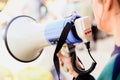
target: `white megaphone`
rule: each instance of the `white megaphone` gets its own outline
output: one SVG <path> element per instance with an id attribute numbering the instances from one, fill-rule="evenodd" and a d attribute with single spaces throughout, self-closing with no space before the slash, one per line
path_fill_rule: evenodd
<path id="1" fill-rule="evenodd" d="M 73 24 L 70 24 L 76 27 L 75 28 L 77 35 L 81 40 L 78 40 L 74 35 L 73 31 L 71 30 L 68 35 L 66 41 L 67 45 L 68 44 L 79 42 L 86 42 L 90 40 L 91 38 L 91 23 L 89 17 L 81 17 L 78 15 L 73 15 L 64 19 L 53 22 L 49 24 L 43 25 L 39 23 L 36 22 L 33 18 L 29 16 L 22 15 L 14 18 L 9 22 L 5 30 L 4 40 L 5 42 L 6 47 L 9 53 L 16 59 L 23 62 L 29 62 L 34 60 L 38 58 L 40 54 L 40 53 L 44 47 L 55 44 L 57 43 L 60 37 L 61 33 L 63 29 L 66 25 L 68 22 Z"/>

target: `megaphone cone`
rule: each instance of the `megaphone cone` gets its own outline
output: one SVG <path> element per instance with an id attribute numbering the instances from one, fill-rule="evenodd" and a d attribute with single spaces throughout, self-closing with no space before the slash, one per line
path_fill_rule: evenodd
<path id="1" fill-rule="evenodd" d="M 29 62 L 34 60 L 38 57 L 39 57 L 41 49 L 42 51 L 43 46 L 49 45 L 48 44 L 45 39 L 44 36 L 44 27 L 40 27 L 42 26 L 40 24 L 36 24 L 35 18 L 34 20 L 32 17 L 23 15 L 22 16 L 18 16 L 11 20 L 6 28 L 5 33 L 5 43 L 8 50 L 11 55 L 18 60 L 24 62 Z M 40 44 L 43 43 L 45 44 Z"/>

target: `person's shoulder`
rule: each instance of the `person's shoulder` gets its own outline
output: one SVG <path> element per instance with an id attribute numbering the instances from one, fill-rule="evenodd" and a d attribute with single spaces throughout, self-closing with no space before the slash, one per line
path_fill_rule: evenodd
<path id="1" fill-rule="evenodd" d="M 117 61 L 118 58 L 120 60 L 120 54 L 116 54 L 116 55 L 111 56 L 111 57 L 106 65 L 102 71 L 97 80 L 114 80 L 113 78 L 115 76 L 116 77 L 116 75 L 118 76 L 119 75 L 119 79 L 117 79 L 117 80 L 120 80 L 120 73 L 119 73 L 120 71 L 117 70 L 120 70 L 120 67 L 117 66 L 120 64 L 120 61 L 119 62 Z M 118 62 L 116 63 L 116 61 Z M 116 68 L 115 67 L 116 67 Z M 118 73 L 117 73 L 118 72 Z M 115 80 L 116 80 L 116 79 Z"/>
<path id="2" fill-rule="evenodd" d="M 120 53 L 116 54 L 116 55 L 114 59 L 114 66 L 113 71 L 112 80 L 120 80 Z"/>

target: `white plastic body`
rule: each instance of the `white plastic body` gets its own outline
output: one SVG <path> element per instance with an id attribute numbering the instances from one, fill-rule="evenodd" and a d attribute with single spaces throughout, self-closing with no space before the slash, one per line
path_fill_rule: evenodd
<path id="1" fill-rule="evenodd" d="M 83 41 L 83 42 L 87 42 L 91 40 L 92 36 L 92 32 L 91 25 L 90 17 L 89 16 L 85 17 L 76 19 L 74 23 L 75 25 L 76 30 L 78 35 Z"/>

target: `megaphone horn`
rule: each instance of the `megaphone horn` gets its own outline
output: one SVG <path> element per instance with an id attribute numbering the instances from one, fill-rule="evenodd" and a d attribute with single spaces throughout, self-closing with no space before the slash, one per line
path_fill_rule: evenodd
<path id="1" fill-rule="evenodd" d="M 19 61 L 24 62 L 30 62 L 35 60 L 39 57 L 42 50 L 43 49 L 39 47 L 43 45 L 40 42 L 40 41 L 44 43 L 45 45 L 45 43 L 43 39 L 44 39 L 42 35 L 43 35 L 43 31 L 39 31 L 42 29 L 41 26 L 36 24 L 35 26 L 32 24 L 36 23 L 36 20 L 33 18 L 29 16 L 23 15 L 19 15 L 21 16 L 14 17 L 8 24 L 5 30 L 4 40 L 5 42 L 6 47 L 8 51 L 11 55 L 12 56 Z M 38 44 L 40 45 L 37 45 Z"/>

